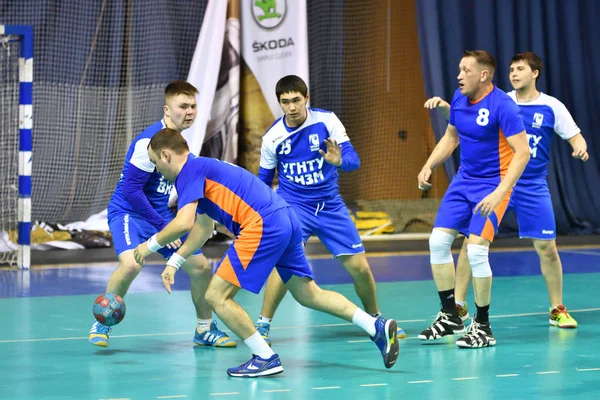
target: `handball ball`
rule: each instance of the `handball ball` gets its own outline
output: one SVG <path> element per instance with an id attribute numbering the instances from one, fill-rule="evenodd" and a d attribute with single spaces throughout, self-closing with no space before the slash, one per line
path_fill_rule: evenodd
<path id="1" fill-rule="evenodd" d="M 96 299 L 93 306 L 93 313 L 96 320 L 104 325 L 111 326 L 118 324 L 123 320 L 126 312 L 126 307 L 124 301 L 119 295 L 106 293 L 99 296 Z"/>

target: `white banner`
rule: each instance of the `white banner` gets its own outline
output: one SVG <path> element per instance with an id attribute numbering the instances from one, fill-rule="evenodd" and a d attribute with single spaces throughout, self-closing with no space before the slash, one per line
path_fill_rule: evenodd
<path id="1" fill-rule="evenodd" d="M 242 52 L 242 57 L 255 77 L 270 108 L 274 117 L 283 115 L 275 94 L 275 87 L 278 80 L 287 75 L 297 75 L 309 83 L 307 21 L 307 7 L 306 0 L 241 0 Z"/>
<path id="2" fill-rule="evenodd" d="M 218 60 L 222 58 L 226 19 L 227 5 L 227 0 L 209 0 L 205 13 L 187 80 L 199 90 L 197 97 L 197 116 L 194 124 L 182 133 L 188 144 L 193 154 L 199 155 L 203 144 L 214 101 L 221 64 Z"/>

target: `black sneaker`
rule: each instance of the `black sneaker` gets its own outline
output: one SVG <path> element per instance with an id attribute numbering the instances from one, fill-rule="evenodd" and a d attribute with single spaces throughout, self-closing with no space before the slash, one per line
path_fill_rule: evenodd
<path id="1" fill-rule="evenodd" d="M 489 323 L 480 323 L 474 319 L 468 328 L 467 333 L 456 341 L 456 346 L 463 348 L 482 348 L 496 345 L 496 340 L 494 337 Z"/>
<path id="2" fill-rule="evenodd" d="M 449 335 L 461 334 L 465 334 L 466 332 L 465 326 L 459 317 L 452 316 L 452 314 L 447 313 L 442 310 L 438 314 L 432 325 L 423 331 L 418 337 L 420 340 L 437 340 Z"/>

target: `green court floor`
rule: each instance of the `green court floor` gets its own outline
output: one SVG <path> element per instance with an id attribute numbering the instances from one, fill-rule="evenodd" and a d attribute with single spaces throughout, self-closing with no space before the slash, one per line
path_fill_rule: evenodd
<path id="1" fill-rule="evenodd" d="M 600 399 L 600 306 L 595 288 L 600 287 L 600 273 L 565 275 L 565 301 L 581 326 L 575 330 L 562 330 L 548 325 L 547 296 L 542 276 L 499 277 L 494 279 L 492 307 L 492 327 L 499 343 L 494 349 L 459 349 L 452 343 L 422 344 L 415 336 L 431 322 L 439 307 L 433 281 L 386 282 L 378 285 L 381 308 L 385 314 L 398 320 L 409 336 L 401 345 L 399 360 L 391 370 L 386 370 L 375 346 L 358 328 L 330 316 L 303 308 L 287 296 L 274 320 L 271 335 L 274 350 L 281 356 L 285 371 L 276 377 L 259 379 L 229 378 L 225 368 L 246 362 L 250 353 L 242 343 L 236 350 L 194 347 L 192 337 L 195 321 L 192 303 L 186 291 L 129 294 L 126 298 L 128 313 L 124 321 L 113 330 L 109 349 L 94 347 L 87 342 L 87 333 L 92 322 L 91 305 L 95 295 L 15 298 L 0 298 L 3 319 L 0 328 L 0 399 L 22 400 L 61 399 L 204 399 L 211 398 L 246 399 L 523 399 Z M 258 315 L 262 297 L 243 292 L 238 299 L 254 318 Z M 356 301 L 352 284 L 326 285 Z"/>

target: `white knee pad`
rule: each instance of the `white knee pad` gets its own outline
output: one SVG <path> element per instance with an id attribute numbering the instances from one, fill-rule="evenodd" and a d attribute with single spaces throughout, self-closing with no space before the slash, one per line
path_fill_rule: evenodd
<path id="1" fill-rule="evenodd" d="M 475 278 L 486 278 L 492 276 L 492 272 L 491 267 L 489 263 L 489 248 L 486 246 L 474 244 L 467 244 L 467 251 L 469 262 L 471 266 L 472 272 L 472 276 Z"/>
<path id="2" fill-rule="evenodd" d="M 448 233 L 442 231 L 438 229 L 433 229 L 429 239 L 430 256 L 430 260 L 431 264 L 440 264 L 453 263 L 453 260 L 451 252 L 451 247 L 455 237 Z"/>

